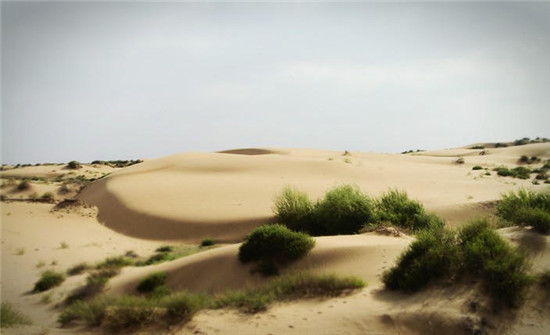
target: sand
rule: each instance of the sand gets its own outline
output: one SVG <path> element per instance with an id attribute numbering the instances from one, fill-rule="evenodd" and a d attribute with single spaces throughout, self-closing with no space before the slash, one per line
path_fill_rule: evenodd
<path id="1" fill-rule="evenodd" d="M 263 284 L 266 279 L 250 273 L 250 266 L 239 263 L 236 257 L 240 241 L 257 226 L 274 220 L 272 210 L 273 198 L 287 185 L 294 186 L 309 193 L 313 199 L 321 197 L 328 188 L 343 184 L 354 184 L 370 195 L 377 196 L 392 188 L 404 190 L 428 209 L 444 217 L 450 226 L 456 226 L 471 218 L 490 215 L 495 202 L 502 193 L 520 188 L 543 189 L 548 185 L 534 185 L 528 180 L 499 177 L 493 172 L 485 177 L 485 170 L 472 171 L 473 166 L 480 165 L 489 169 L 502 165 L 513 167 L 522 154 L 550 159 L 550 144 L 531 144 L 517 147 L 485 149 L 485 155 L 480 155 L 481 150 L 463 148 L 408 154 L 348 153 L 307 149 L 255 148 L 230 150 L 213 153 L 185 153 L 148 161 L 122 169 L 87 166 L 82 169 L 89 178 L 112 174 L 92 182 L 81 191 L 59 192 L 62 182 L 32 182 L 32 190 L 16 192 L 13 184 L 2 187 L 2 194 L 13 200 L 1 202 L 2 244 L 1 289 L 2 301 L 9 301 L 32 318 L 35 326 L 9 330 L 6 334 L 37 334 L 46 330 L 51 334 L 87 333 L 81 328 L 61 329 L 55 321 L 60 310 L 54 306 L 74 289 L 85 282 L 85 275 L 69 277 L 61 286 L 47 293 L 28 294 L 44 269 L 64 270 L 80 262 L 96 263 L 109 256 L 117 256 L 131 250 L 145 256 L 152 254 L 157 247 L 164 244 L 191 245 L 209 236 L 222 244 L 215 248 L 169 262 L 146 267 L 127 267 L 108 283 L 107 294 L 118 295 L 133 292 L 139 280 L 152 271 L 166 271 L 170 288 L 212 293 Z M 473 311 L 468 307 L 472 301 L 483 303 L 487 298 L 480 294 L 473 282 L 449 287 L 435 286 L 413 295 L 385 291 L 380 280 L 383 271 L 391 267 L 414 238 L 407 236 L 396 237 L 369 233 L 352 236 L 316 237 L 316 246 L 309 255 L 285 268 L 283 272 L 305 271 L 357 276 L 369 283 L 367 287 L 350 295 L 332 299 L 318 299 L 278 303 L 265 312 L 255 315 L 246 315 L 232 309 L 200 311 L 190 323 L 169 332 L 176 334 L 288 334 L 462 334 L 479 326 L 482 317 L 492 325 L 487 329 L 496 334 L 545 334 L 550 332 L 549 305 L 535 296 L 515 317 L 496 316 L 490 311 Z M 500 233 L 516 244 L 525 248 L 536 272 L 550 268 L 549 238 L 522 229 L 506 228 Z M 4 182 L 9 177 L 34 177 L 54 178 L 65 172 L 61 166 L 37 166 L 0 172 Z M 55 203 L 19 201 L 51 191 L 55 201 L 75 197 L 87 204 L 64 211 L 52 211 Z M 457 157 L 464 157 L 465 164 L 456 164 Z M 48 295 L 51 302 L 42 302 Z"/>

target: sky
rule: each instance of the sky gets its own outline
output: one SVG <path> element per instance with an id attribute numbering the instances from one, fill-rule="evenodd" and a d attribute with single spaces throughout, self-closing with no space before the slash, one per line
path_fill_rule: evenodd
<path id="1" fill-rule="evenodd" d="M 433 3 L 299 3 L 69 2 L 1 2 L 2 164 L 154 158 L 181 152 L 256 147 L 282 147 L 393 153 L 411 149 L 442 149 L 486 141 L 508 141 L 524 137 L 550 137 L 550 3 Z"/>

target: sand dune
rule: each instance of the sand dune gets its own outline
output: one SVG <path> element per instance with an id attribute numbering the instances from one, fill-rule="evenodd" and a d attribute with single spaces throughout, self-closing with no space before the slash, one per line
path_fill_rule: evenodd
<path id="1" fill-rule="evenodd" d="M 550 143 L 501 148 L 488 148 L 485 155 L 480 155 L 481 150 L 462 148 L 402 155 L 296 149 L 256 148 L 231 150 L 215 153 L 186 153 L 153 160 L 115 171 L 110 176 L 95 181 L 82 190 L 77 198 L 90 206 L 52 211 L 54 203 L 2 202 L 2 300 L 10 301 L 34 320 L 36 326 L 4 332 L 8 334 L 35 334 L 47 329 L 50 334 L 85 333 L 82 329 L 59 329 L 55 320 L 59 311 L 52 307 L 85 281 L 85 275 L 71 277 L 51 293 L 51 303 L 40 302 L 48 293 L 28 295 L 41 270 L 50 269 L 63 271 L 82 260 L 92 263 L 133 250 L 142 255 L 149 255 L 160 245 L 168 243 L 196 243 L 208 236 L 223 242 L 238 242 L 256 226 L 273 220 L 272 201 L 285 185 L 294 185 L 318 199 L 328 188 L 345 183 L 358 185 L 364 192 L 376 197 L 391 188 L 402 189 L 433 211 L 444 217 L 450 225 L 457 225 L 471 218 L 489 215 L 500 193 L 520 188 L 541 189 L 547 185 L 533 185 L 531 181 L 485 175 L 486 170 L 472 171 L 474 164 L 489 168 L 504 165 L 514 167 L 521 154 L 550 159 Z M 308 256 L 284 268 L 283 272 L 304 271 L 358 276 L 370 283 L 368 287 L 352 295 L 333 299 L 316 299 L 276 304 L 265 313 L 252 316 L 234 310 L 202 311 L 182 329 L 169 330 L 171 334 L 203 333 L 276 334 L 296 333 L 303 334 L 455 334 L 472 333 L 484 322 L 491 334 L 546 334 L 550 328 L 547 299 L 535 291 L 528 304 L 514 315 L 498 315 L 490 310 L 471 310 L 472 302 L 483 305 L 487 298 L 470 282 L 450 287 L 442 284 L 412 295 L 390 292 L 382 289 L 380 276 L 409 244 L 412 238 L 383 236 L 370 233 L 361 235 L 318 237 L 316 246 Z M 152 271 L 167 271 L 168 285 L 175 289 L 214 293 L 263 283 L 267 279 L 250 273 L 251 265 L 243 265 L 237 260 L 238 244 L 231 244 L 162 264 L 138 268 L 129 267 L 109 282 L 108 294 L 132 293 L 140 279 Z M 500 231 L 504 236 L 523 248 L 533 263 L 533 271 L 537 272 L 550 268 L 550 239 L 523 229 L 508 228 Z M 0 172 L 1 178 L 41 176 L 51 178 L 67 171 L 48 166 L 39 166 Z M 36 182 L 31 190 L 12 193 L 14 184 L 2 187 L 2 195 L 24 198 L 34 193 L 57 192 L 60 184 Z M 86 167 L 89 178 L 107 172 Z M 75 196 L 76 191 L 66 194 L 56 194 L 56 199 Z M 464 157 L 465 164 L 455 164 L 457 157 Z"/>
<path id="2" fill-rule="evenodd" d="M 192 242 L 197 242 L 206 237 L 212 237 L 224 242 L 238 242 L 256 226 L 273 220 L 272 201 L 285 185 L 293 185 L 311 194 L 313 198 L 321 197 L 327 189 L 343 183 L 355 184 L 370 195 L 379 195 L 391 188 L 404 189 L 413 198 L 420 200 L 428 209 L 441 215 L 452 224 L 477 216 L 484 203 L 498 199 L 501 193 L 522 186 L 528 188 L 534 187 L 529 180 L 510 179 L 484 175 L 485 171 L 472 171 L 471 167 L 478 164 L 488 167 L 515 164 L 522 154 L 537 155 L 545 159 L 550 158 L 550 143 L 491 149 L 488 155 L 480 156 L 477 150 L 457 149 L 402 155 L 355 153 L 345 157 L 341 152 L 301 149 L 283 150 L 243 149 L 249 154 L 226 154 L 242 152 L 237 150 L 220 153 L 187 153 L 149 161 L 121 170 L 87 187 L 80 195 L 80 199 L 99 208 L 99 219 L 112 229 L 131 236 L 150 239 L 171 239 Z M 454 164 L 456 157 L 468 155 L 465 165 Z M 255 154 L 259 150 L 270 154 Z"/>

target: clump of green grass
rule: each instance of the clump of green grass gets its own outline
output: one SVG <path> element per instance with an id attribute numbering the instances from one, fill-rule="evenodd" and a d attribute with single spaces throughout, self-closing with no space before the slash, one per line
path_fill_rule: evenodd
<path id="1" fill-rule="evenodd" d="M 303 231 L 311 233 L 314 225 L 313 220 L 313 211 L 314 205 L 306 193 L 290 187 L 285 187 L 281 195 L 278 196 L 275 200 L 273 210 L 277 218 L 278 222 L 284 223 L 289 228 L 296 231 Z"/>
<path id="2" fill-rule="evenodd" d="M 144 261 L 139 261 L 134 264 L 137 266 L 144 266 L 162 263 L 167 261 L 171 261 L 177 258 L 173 255 L 167 252 L 161 252 L 152 255 Z"/>
<path id="3" fill-rule="evenodd" d="M 471 169 L 474 170 L 481 170 L 484 168 L 482 166 L 478 165 L 475 166 Z"/>
<path id="4" fill-rule="evenodd" d="M 502 219 L 506 221 L 510 224 L 514 224 L 522 226 L 532 226 L 538 232 L 546 234 L 550 232 L 550 191 L 547 190 L 538 192 L 521 189 L 516 192 L 510 192 L 502 195 L 501 199 L 497 204 L 497 215 Z"/>
<path id="5" fill-rule="evenodd" d="M 201 241 L 200 247 L 204 247 L 211 246 L 215 244 L 215 240 L 211 238 L 206 238 Z"/>
<path id="6" fill-rule="evenodd" d="M 18 310 L 10 303 L 6 301 L 1 301 L 0 320 L 0 328 L 7 328 L 22 325 L 31 325 L 32 323 L 31 319 L 27 316 L 23 314 Z"/>
<path id="7" fill-rule="evenodd" d="M 144 294 L 148 293 L 152 293 L 157 288 L 164 285 L 166 281 L 167 277 L 167 272 L 155 272 L 148 275 L 142 280 L 139 283 L 136 289 L 137 292 Z"/>
<path id="8" fill-rule="evenodd" d="M 406 230 L 414 231 L 443 226 L 444 222 L 435 215 L 426 213 L 424 207 L 418 202 L 409 198 L 405 192 L 395 190 L 391 190 L 378 199 L 372 199 L 353 186 L 345 185 L 328 190 L 323 200 L 312 203 L 306 193 L 288 187 L 284 189 L 282 194 L 275 199 L 274 211 L 278 222 L 295 231 L 302 231 L 316 236 L 323 235 L 352 234 L 367 230 L 371 230 L 383 224 L 390 223 Z"/>
<path id="9" fill-rule="evenodd" d="M 54 199 L 54 195 L 50 192 L 45 192 L 40 198 L 44 200 L 52 200 Z"/>
<path id="10" fill-rule="evenodd" d="M 386 193 L 376 203 L 377 217 L 381 222 L 389 222 L 393 225 L 412 231 L 419 231 L 423 229 L 438 228 L 443 226 L 444 222 L 435 215 L 427 214 L 422 204 L 414 200 L 409 199 L 407 194 L 404 192 L 396 190 L 391 190 Z"/>
<path id="11" fill-rule="evenodd" d="M 327 192 L 322 200 L 317 203 L 314 210 L 315 220 L 315 224 L 310 231 L 313 235 L 327 235 L 350 234 L 356 233 L 368 222 L 376 221 L 374 206 L 374 201 L 364 194 L 356 187 L 348 185 L 343 185 L 332 189 Z"/>
<path id="12" fill-rule="evenodd" d="M 65 280 L 65 276 L 59 272 L 49 270 L 42 273 L 40 279 L 36 282 L 34 287 L 33 292 L 42 292 L 50 289 L 54 287 L 58 286 Z"/>
<path id="13" fill-rule="evenodd" d="M 264 271 L 267 269 L 286 264 L 307 254 L 315 246 L 315 239 L 304 233 L 291 231 L 286 226 L 276 224 L 259 227 L 248 236 L 240 247 L 238 256 L 240 261 L 244 263 L 255 261 L 261 264 L 258 270 L 262 271 L 263 266 L 263 273 L 267 275 L 272 274 L 276 271 Z M 271 265 L 270 267 L 264 265 L 265 263 Z"/>
<path id="14" fill-rule="evenodd" d="M 527 273 L 528 263 L 522 255 L 499 236 L 490 226 L 487 220 L 478 220 L 467 224 L 457 231 L 449 231 L 441 229 L 427 230 L 419 234 L 417 239 L 399 258 L 396 266 L 383 274 L 383 281 L 388 289 L 411 291 L 417 291 L 433 280 L 444 278 L 449 279 L 469 274 L 480 278 L 491 295 L 496 305 L 504 305 L 510 307 L 516 307 L 521 303 L 532 280 Z"/>

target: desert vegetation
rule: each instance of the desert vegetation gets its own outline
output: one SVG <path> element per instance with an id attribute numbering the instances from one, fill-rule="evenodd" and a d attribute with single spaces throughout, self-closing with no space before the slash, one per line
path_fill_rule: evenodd
<path id="1" fill-rule="evenodd" d="M 521 189 L 516 192 L 510 192 L 502 195 L 501 199 L 496 206 L 497 214 L 502 220 L 501 225 L 506 226 L 512 225 L 527 226 L 532 226 L 534 230 L 540 233 L 546 234 L 550 233 L 550 191 L 548 190 L 538 192 Z"/>
<path id="2" fill-rule="evenodd" d="M 528 263 L 519 251 L 512 247 L 491 228 L 487 220 L 478 220 L 469 223 L 457 230 L 436 229 L 423 231 L 404 253 L 399 258 L 396 266 L 384 273 L 383 281 L 388 289 L 414 292 L 424 287 L 430 282 L 443 279 L 456 281 L 461 278 L 472 277 L 482 281 L 486 289 L 492 298 L 496 306 L 516 307 L 520 305 L 525 296 L 527 289 L 532 282 L 532 277 L 527 273 Z"/>
<path id="3" fill-rule="evenodd" d="M 65 276 L 62 273 L 50 270 L 47 270 L 41 274 L 40 278 L 35 284 L 33 291 L 36 293 L 45 291 L 57 286 L 61 285 L 61 283 L 65 280 Z"/>
<path id="4" fill-rule="evenodd" d="M 388 223 L 405 230 L 414 232 L 433 227 L 440 227 L 444 225 L 443 221 L 435 215 L 427 213 L 422 204 L 409 198 L 405 192 L 396 190 L 390 190 L 378 199 L 371 198 L 363 193 L 356 187 L 345 185 L 331 189 L 327 192 L 324 198 L 316 202 L 312 202 L 307 194 L 287 186 L 280 195 L 276 197 L 273 209 L 278 223 L 282 224 L 293 230 L 305 232 L 314 236 L 346 234 L 356 234 L 364 229 L 371 230 Z"/>
<path id="5" fill-rule="evenodd" d="M 269 305 L 275 301 L 290 300 L 307 297 L 332 297 L 364 287 L 366 284 L 360 279 L 353 277 L 340 278 L 333 275 L 314 275 L 306 273 L 299 273 L 275 278 L 262 286 L 254 288 L 227 292 L 218 295 L 194 294 L 183 292 L 176 292 L 162 297 L 152 296 L 135 296 L 131 295 L 116 297 L 102 295 L 87 301 L 78 301 L 66 307 L 59 317 L 59 321 L 63 326 L 75 321 L 82 322 L 89 327 L 102 327 L 111 332 L 123 332 L 136 331 L 144 327 L 176 324 L 189 321 L 200 309 L 213 309 L 230 307 L 239 309 L 245 312 L 254 313 L 267 309 Z"/>
<path id="6" fill-rule="evenodd" d="M 240 247 L 238 256 L 240 261 L 244 263 L 251 262 L 257 262 L 256 270 L 265 275 L 271 275 L 278 274 L 278 266 L 286 264 L 307 254 L 315 246 L 315 240 L 305 233 L 295 232 L 282 225 L 274 224 L 259 227 L 248 236 Z"/>
<path id="7" fill-rule="evenodd" d="M 7 328 L 12 327 L 32 324 L 31 319 L 27 316 L 23 314 L 10 303 L 3 300 L 1 304 L 0 317 L 0 328 Z"/>

